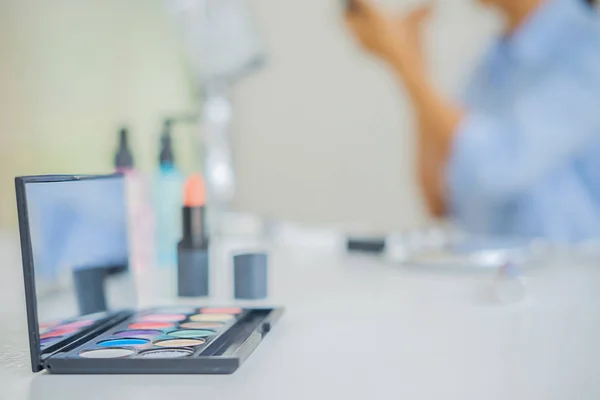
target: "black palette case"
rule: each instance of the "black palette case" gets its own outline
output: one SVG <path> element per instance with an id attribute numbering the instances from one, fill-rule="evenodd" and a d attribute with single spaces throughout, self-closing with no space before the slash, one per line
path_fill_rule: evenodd
<path id="1" fill-rule="evenodd" d="M 262 341 L 283 313 L 283 309 L 275 307 L 257 308 L 182 306 L 167 306 L 138 311 L 133 307 L 125 308 L 111 296 L 130 292 L 122 284 L 130 279 L 124 180 L 123 175 L 82 176 L 65 175 L 19 177 L 15 179 L 27 310 L 32 370 L 60 374 L 230 374 L 237 370 Z M 53 304 L 57 297 L 62 302 Z"/>

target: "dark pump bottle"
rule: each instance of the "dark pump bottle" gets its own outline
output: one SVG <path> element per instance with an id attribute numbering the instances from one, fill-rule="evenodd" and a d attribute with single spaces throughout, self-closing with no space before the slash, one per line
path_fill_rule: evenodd
<path id="1" fill-rule="evenodd" d="M 128 139 L 128 132 L 127 128 L 122 128 L 119 132 L 119 144 L 115 158 L 115 168 L 119 171 L 131 170 L 133 167 L 133 157 L 129 146 Z"/>

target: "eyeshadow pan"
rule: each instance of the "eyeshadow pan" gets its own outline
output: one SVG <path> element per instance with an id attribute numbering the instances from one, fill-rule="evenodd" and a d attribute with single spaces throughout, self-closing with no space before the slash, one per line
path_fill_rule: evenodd
<path id="1" fill-rule="evenodd" d="M 179 330 L 173 331 L 168 333 L 168 337 L 169 336 L 180 338 L 204 338 L 212 336 L 216 333 L 214 330 L 204 329 L 195 329 L 191 330 L 187 330 Z"/>
<path id="2" fill-rule="evenodd" d="M 191 322 L 192 321 L 229 321 L 235 318 L 236 317 L 230 314 L 198 314 L 190 317 Z"/>
<path id="3" fill-rule="evenodd" d="M 79 355 L 80 357 L 87 358 L 96 358 L 100 359 L 113 358 L 119 358 L 126 357 L 133 354 L 134 352 L 133 350 L 120 348 L 110 348 L 108 349 L 99 349 L 83 351 Z"/>
<path id="4" fill-rule="evenodd" d="M 81 329 L 77 328 L 70 328 L 60 327 L 60 326 L 52 329 L 52 333 L 53 332 L 72 333 L 77 332 Z"/>
<path id="5" fill-rule="evenodd" d="M 189 347 L 198 346 L 203 344 L 207 341 L 203 339 L 168 339 L 164 340 L 161 340 L 154 343 L 155 346 L 162 347 Z"/>
<path id="6" fill-rule="evenodd" d="M 152 358 L 176 358 L 185 357 L 193 354 L 193 350 L 189 349 L 181 348 L 176 348 L 172 349 L 168 348 L 166 349 L 161 349 L 151 350 L 145 351 L 139 354 L 139 357 Z"/>
<path id="7" fill-rule="evenodd" d="M 135 322 L 137 323 L 132 323 L 127 326 L 131 329 L 157 329 L 170 328 L 174 326 L 173 323 L 169 322 Z"/>
<path id="8" fill-rule="evenodd" d="M 199 311 L 202 313 L 221 314 L 239 314 L 243 311 L 242 308 L 234 307 L 230 307 L 228 308 L 203 308 Z"/>
<path id="9" fill-rule="evenodd" d="M 46 329 L 50 328 L 59 324 L 60 323 L 54 322 L 51 322 L 47 323 L 41 323 L 37 326 L 39 326 L 39 329 Z"/>
<path id="10" fill-rule="evenodd" d="M 181 328 L 192 329 L 208 329 L 206 328 L 218 329 L 224 326 L 224 322 L 215 321 L 209 322 L 211 321 L 195 321 L 197 322 L 191 321 L 193 322 L 188 322 L 182 323 L 178 326 Z"/>
<path id="11" fill-rule="evenodd" d="M 40 336 L 40 339 L 53 338 L 60 337 L 77 331 L 77 329 L 73 330 L 74 329 L 68 330 L 63 330 L 53 330 L 49 332 L 45 333 Z"/>
<path id="12" fill-rule="evenodd" d="M 155 309 L 154 309 L 152 313 L 157 314 L 193 314 L 197 313 L 197 308 L 193 307 L 188 307 L 176 306 L 170 307 L 166 306 L 168 307 L 162 307 Z"/>
<path id="13" fill-rule="evenodd" d="M 96 344 L 102 347 L 112 347 L 133 346 L 140 346 L 149 343 L 149 339 L 135 338 L 123 338 L 121 339 L 110 339 L 101 341 Z"/>
<path id="14" fill-rule="evenodd" d="M 145 315 L 140 318 L 141 321 L 162 322 L 176 322 L 181 321 L 186 319 L 188 317 L 184 314 L 148 314 L 150 315 Z"/>
<path id="15" fill-rule="evenodd" d="M 151 336 L 156 336 L 162 334 L 163 332 L 159 330 L 145 329 L 139 329 L 137 330 L 130 330 L 120 331 L 113 334 L 113 336 L 118 337 L 135 338 L 140 336 L 144 337 Z"/>

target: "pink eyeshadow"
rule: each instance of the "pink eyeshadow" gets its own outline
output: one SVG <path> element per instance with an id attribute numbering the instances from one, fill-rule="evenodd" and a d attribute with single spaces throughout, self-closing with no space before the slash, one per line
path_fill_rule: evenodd
<path id="1" fill-rule="evenodd" d="M 39 324 L 39 328 L 42 329 L 47 329 L 54 326 L 58 324 L 57 322 L 50 322 L 48 323 L 43 323 Z"/>
<path id="2" fill-rule="evenodd" d="M 54 330 L 47 333 L 41 335 L 40 338 L 42 339 L 58 337 L 73 333 L 79 331 L 76 329 L 62 329 L 58 330 Z"/>
<path id="3" fill-rule="evenodd" d="M 184 320 L 188 317 L 187 316 L 183 314 L 152 314 L 148 315 L 145 315 L 140 318 L 141 321 L 164 322 L 176 322 Z"/>
<path id="4" fill-rule="evenodd" d="M 202 313 L 215 314 L 239 314 L 242 312 L 242 308 L 232 307 L 228 307 L 230 308 L 203 308 L 199 311 Z"/>
<path id="5" fill-rule="evenodd" d="M 136 322 L 131 324 L 127 325 L 131 329 L 154 329 L 169 328 L 174 326 L 173 323 L 169 322 Z"/>

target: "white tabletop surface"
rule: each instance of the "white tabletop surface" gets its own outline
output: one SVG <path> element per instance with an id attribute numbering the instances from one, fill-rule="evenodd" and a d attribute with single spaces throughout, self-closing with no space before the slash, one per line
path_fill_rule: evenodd
<path id="1" fill-rule="evenodd" d="M 24 299 L 19 248 L 15 236 L 3 234 L 0 244 L 0 399 L 175 399 L 179 398 L 228 399 L 404 399 L 600 399 L 600 267 L 589 265 L 561 265 L 529 271 L 522 279 L 527 289 L 527 298 L 519 303 L 503 304 L 491 301 L 488 295 L 493 278 L 491 274 L 445 273 L 405 269 L 373 258 L 349 256 L 334 248 L 319 248 L 317 242 L 300 245 L 278 244 L 271 249 L 270 302 L 286 306 L 286 313 L 255 352 L 235 374 L 220 376 L 183 376 L 173 375 L 139 376 L 113 375 L 61 376 L 30 372 Z M 163 269 L 158 280 L 150 272 L 143 277 L 141 296 L 144 303 L 159 305 L 162 301 L 173 302 L 173 281 Z M 230 296 L 230 266 L 221 260 L 213 270 L 213 303 L 223 304 Z"/>

